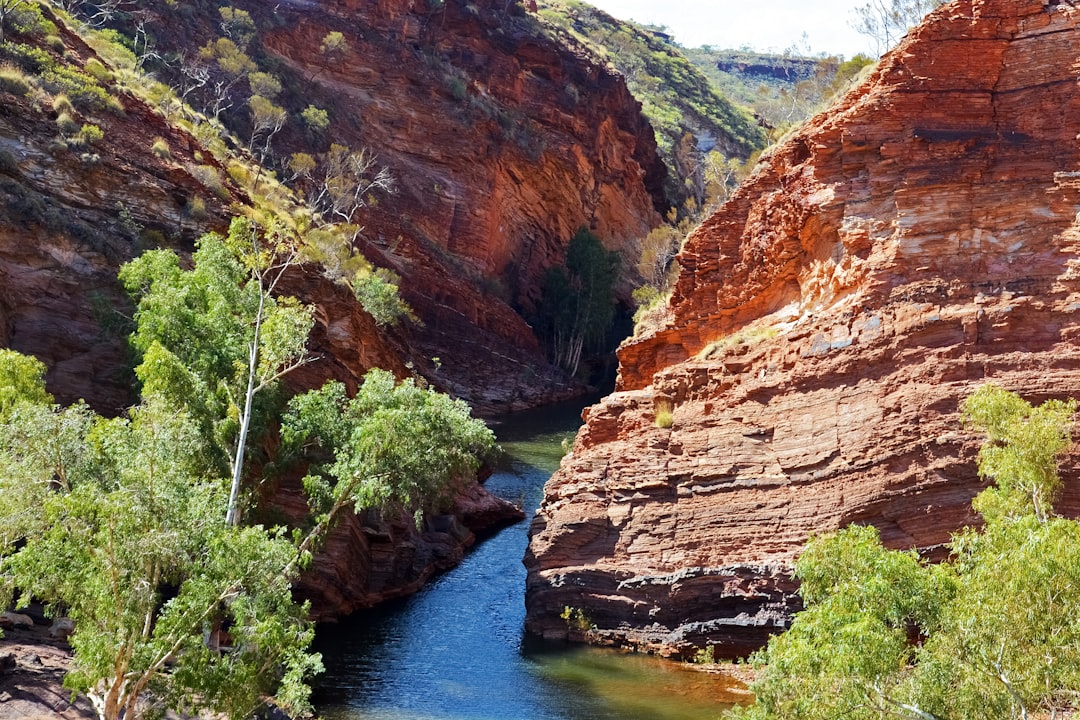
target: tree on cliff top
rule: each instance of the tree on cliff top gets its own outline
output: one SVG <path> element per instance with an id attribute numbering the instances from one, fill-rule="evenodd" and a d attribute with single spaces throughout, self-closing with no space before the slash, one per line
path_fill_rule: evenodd
<path id="1" fill-rule="evenodd" d="M 895 46 L 908 30 L 922 21 L 929 12 L 944 4 L 947 0 L 871 0 L 864 5 L 854 9 L 855 20 L 851 24 L 856 31 L 869 37 L 874 41 L 878 56 Z"/>
<path id="2" fill-rule="evenodd" d="M 914 553 L 885 550 L 874 527 L 853 527 L 813 539 L 795 566 L 806 608 L 796 616 L 788 632 L 773 638 L 755 660 L 765 665 L 753 688 L 757 704 L 731 713 L 738 718 L 799 720 L 905 718 L 912 720 L 956 718 L 993 720 L 1049 716 L 1076 706 L 1080 691 L 1080 523 L 1054 516 L 1049 508 L 1060 486 L 1055 459 L 1071 445 L 1068 428 L 1077 403 L 1051 400 L 1036 408 L 1003 389 L 985 385 L 963 403 L 965 419 L 987 434 L 979 459 L 979 473 L 996 481 L 973 501 L 986 522 L 982 530 L 966 529 L 953 536 L 951 562 L 928 566 Z"/>

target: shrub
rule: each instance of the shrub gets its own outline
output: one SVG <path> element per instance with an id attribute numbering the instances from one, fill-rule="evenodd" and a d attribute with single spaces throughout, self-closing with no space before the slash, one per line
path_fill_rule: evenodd
<path id="1" fill-rule="evenodd" d="M 58 53 L 63 53 L 67 50 L 63 40 L 60 36 L 54 34 L 46 37 L 45 43 L 49 48 Z"/>
<path id="2" fill-rule="evenodd" d="M 228 198 L 228 193 L 223 184 L 221 177 L 216 168 L 210 165 L 199 165 L 191 168 L 191 175 L 203 185 L 217 196 L 223 199 Z"/>
<path id="3" fill-rule="evenodd" d="M 161 137 L 155 137 L 151 149 L 152 153 L 162 160 L 166 160 L 171 158 L 171 151 L 167 141 Z"/>
<path id="4" fill-rule="evenodd" d="M 673 407 L 671 401 L 663 398 L 656 398 L 654 408 L 655 417 L 654 421 L 656 426 L 660 428 L 671 428 L 673 424 Z"/>
<path id="5" fill-rule="evenodd" d="M 247 166 L 239 162 L 230 162 L 227 168 L 227 174 L 234 183 L 241 187 L 249 189 L 253 189 L 255 179 Z"/>
<path id="6" fill-rule="evenodd" d="M 0 67 L 0 90 L 19 96 L 24 96 L 30 91 L 31 87 L 29 78 L 19 69 L 11 65 L 6 64 Z"/>
<path id="7" fill-rule="evenodd" d="M 20 169 L 18 165 L 17 160 L 13 153 L 6 149 L 0 149 L 0 173 L 4 173 L 10 175 L 16 175 L 20 174 Z"/>
<path id="8" fill-rule="evenodd" d="M 47 68 L 55 64 L 53 57 L 47 51 L 24 44 L 5 42 L 0 48 L 5 56 L 9 58 L 25 71 L 32 74 L 39 75 Z"/>
<path id="9" fill-rule="evenodd" d="M 104 137 L 104 131 L 98 126 L 94 124 L 83 124 L 78 134 L 78 138 L 82 143 L 89 144 L 95 143 L 101 141 Z"/>
<path id="10" fill-rule="evenodd" d="M 313 105 L 310 105 L 302 111 L 301 116 L 303 122 L 310 131 L 316 133 L 321 133 L 327 130 L 329 126 L 329 117 L 327 111 L 319 108 Z"/>
<path id="11" fill-rule="evenodd" d="M 454 100 L 460 102 L 465 100 L 467 96 L 467 85 L 463 79 L 456 77 L 447 78 L 446 84 L 447 88 Z"/>
<path id="12" fill-rule="evenodd" d="M 694 654 L 692 660 L 693 664 L 702 664 L 707 665 L 716 663 L 716 645 L 710 645 L 697 650 Z"/>
<path id="13" fill-rule="evenodd" d="M 205 201 L 200 196 L 193 196 L 189 199 L 185 211 L 188 217 L 196 221 L 201 221 L 206 219 L 208 215 Z"/>
<path id="14" fill-rule="evenodd" d="M 66 136 L 72 136 L 78 132 L 80 128 L 80 124 L 70 112 L 65 111 L 60 113 L 56 120 L 56 124 L 61 133 Z"/>
<path id="15" fill-rule="evenodd" d="M 560 618 L 565 621 L 569 630 L 587 634 L 596 629 L 596 625 L 584 610 L 578 608 L 565 605 L 563 610 L 560 614 Z"/>
<path id="16" fill-rule="evenodd" d="M 6 19 L 14 33 L 18 35 L 44 35 L 55 34 L 57 30 L 56 26 L 42 15 L 39 5 L 35 2 L 29 2 L 13 7 L 8 3 L 8 15 Z"/>
<path id="17" fill-rule="evenodd" d="M 398 294 L 398 277 L 388 270 L 379 269 L 376 273 L 369 274 L 356 282 L 354 289 L 355 296 L 365 311 L 371 315 L 379 326 L 396 326 L 401 318 L 410 316 L 411 311 Z"/>
<path id="18" fill-rule="evenodd" d="M 74 108 L 70 100 L 67 95 L 60 93 L 53 98 L 52 105 L 53 110 L 57 113 L 67 113 L 71 114 L 74 113 Z"/>
<path id="19" fill-rule="evenodd" d="M 103 65 L 100 61 L 95 58 L 91 58 L 85 63 L 84 68 L 85 72 L 92 77 L 99 83 L 103 85 L 111 84 L 114 80 L 114 76 L 112 72 Z"/>

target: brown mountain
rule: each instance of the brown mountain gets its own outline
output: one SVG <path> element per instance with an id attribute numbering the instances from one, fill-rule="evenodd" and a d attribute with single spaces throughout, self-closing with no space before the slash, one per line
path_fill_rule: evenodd
<path id="1" fill-rule="evenodd" d="M 916 547 L 933 557 L 959 526 L 976 521 L 969 502 L 981 486 L 973 465 L 978 438 L 961 424 L 957 405 L 977 386 L 990 380 L 1033 400 L 1080 394 L 1080 96 L 1075 69 L 1080 58 L 1080 10 L 1057 0 L 956 0 L 935 12 L 883 61 L 869 80 L 770 153 L 732 200 L 689 237 L 679 258 L 682 272 L 663 325 L 622 345 L 619 391 L 586 412 L 587 424 L 558 474 L 550 481 L 531 535 L 527 600 L 529 629 L 548 636 L 567 635 L 564 608 L 577 608 L 594 626 L 590 638 L 682 655 L 709 642 L 728 655 L 745 654 L 782 627 L 797 602 L 789 568 L 809 535 L 856 523 L 873 523 L 892 548 Z M 1059 510 L 1080 513 L 1080 457 L 1075 452 L 1063 464 L 1066 491 Z"/>

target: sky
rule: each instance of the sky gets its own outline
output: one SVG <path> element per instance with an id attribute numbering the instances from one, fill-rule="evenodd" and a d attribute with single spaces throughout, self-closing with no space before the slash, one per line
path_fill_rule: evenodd
<path id="1" fill-rule="evenodd" d="M 807 50 L 802 35 L 806 32 L 810 53 L 841 54 L 848 58 L 860 52 L 872 54 L 872 41 L 851 29 L 854 7 L 865 4 L 866 0 L 587 0 L 615 17 L 647 24 L 666 25 L 679 43 L 690 48 L 708 44 L 720 49 L 749 47 L 760 52 L 782 52 L 796 44 L 803 54 Z"/>

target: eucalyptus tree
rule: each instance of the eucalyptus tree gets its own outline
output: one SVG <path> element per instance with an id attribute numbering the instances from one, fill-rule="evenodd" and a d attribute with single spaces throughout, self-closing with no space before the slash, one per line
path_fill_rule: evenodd
<path id="1" fill-rule="evenodd" d="M 158 399 L 146 401 L 124 418 L 101 419 L 81 403 L 63 409 L 42 398 L 44 387 L 39 384 L 14 402 L 0 423 L 0 587 L 5 601 L 17 596 L 20 606 L 34 597 L 74 619 L 72 668 L 64 684 L 88 697 L 102 720 L 156 716 L 165 708 L 191 712 L 208 711 L 239 719 L 270 703 L 291 713 L 309 711 L 307 678 L 321 668 L 318 656 L 307 651 L 313 632 L 304 607 L 293 601 L 290 584 L 305 560 L 288 534 L 259 527 L 237 528 L 224 524 L 228 481 L 212 472 L 206 438 L 187 413 Z"/>
<path id="2" fill-rule="evenodd" d="M 137 329 L 131 339 L 143 362 L 135 369 L 145 396 L 162 397 L 178 407 L 187 407 L 219 451 L 226 455 L 232 480 L 226 522 L 239 524 L 238 502 L 249 435 L 257 416 L 270 409 L 256 405 L 259 395 L 274 388 L 281 378 L 310 360 L 305 344 L 314 321 L 312 311 L 294 298 L 275 296 L 285 274 L 300 262 L 300 247 L 294 233 L 272 221 L 262 226 L 244 217 L 233 220 L 227 238 L 211 233 L 200 238 L 190 271 L 183 270 L 179 256 L 169 250 L 151 250 L 123 267 L 119 276 L 136 303 Z"/>
<path id="3" fill-rule="evenodd" d="M 73 691 L 86 693 L 102 720 L 130 720 L 171 710 L 243 718 L 270 704 L 294 715 L 310 711 L 308 679 L 322 668 L 319 657 L 307 651 L 313 634 L 306 607 L 293 601 L 291 586 L 342 512 L 372 508 L 392 513 L 412 512 L 419 523 L 425 510 L 440 506 L 461 482 L 472 482 L 480 459 L 493 447 L 493 435 L 462 403 L 381 370 L 369 373 L 353 399 L 339 382 L 294 397 L 286 407 L 275 389 L 283 376 L 308 360 L 306 345 L 313 312 L 294 299 L 277 295 L 283 275 L 300 260 L 296 238 L 283 227 L 237 219 L 226 236 L 204 235 L 188 265 L 172 251 L 154 250 L 123 267 L 120 278 L 136 300 L 134 346 L 140 357 L 141 402 L 127 416 L 104 420 L 81 403 L 59 408 L 45 389 L 43 364 L 7 350 L 0 354 L 0 601 L 36 599 L 74 619 L 73 667 L 65 681 Z M 262 466 L 296 464 L 305 477 L 313 519 L 297 528 L 241 525 L 238 498 L 241 479 L 265 480 L 245 467 L 245 437 L 270 424 L 282 426 L 281 451 Z"/>
<path id="4" fill-rule="evenodd" d="M 909 29 L 920 22 L 931 11 L 944 4 L 945 0 L 871 0 L 853 10 L 855 19 L 851 26 L 858 32 L 867 36 L 873 40 L 879 55 L 895 46 Z"/>
<path id="5" fill-rule="evenodd" d="M 755 658 L 763 667 L 752 687 L 757 703 L 731 714 L 738 718 L 801 720 L 902 718 L 924 720 L 1051 717 L 1076 706 L 1080 697 L 1080 523 L 1053 515 L 1052 504 L 1061 486 L 1056 466 L 1058 457 L 1072 444 L 1068 429 L 1077 404 L 1052 399 L 1035 408 L 1014 394 L 988 384 L 962 403 L 966 420 L 987 435 L 978 460 L 980 474 L 995 481 L 972 502 L 986 523 L 980 528 L 962 530 L 952 538 L 952 561 L 938 565 L 923 563 L 914 551 L 885 550 L 874 527 L 853 527 L 812 539 L 795 567 L 806 609 L 796 615 L 789 630 L 773 639 Z"/>
<path id="6" fill-rule="evenodd" d="M 610 330 L 615 317 L 615 282 L 618 273 L 619 257 L 617 253 L 606 250 L 599 239 L 585 227 L 578 230 L 568 244 L 564 266 L 550 267 L 545 276 L 541 300 L 537 313 L 538 331 L 549 340 L 555 363 L 575 374 L 585 348 L 599 348 Z"/>

